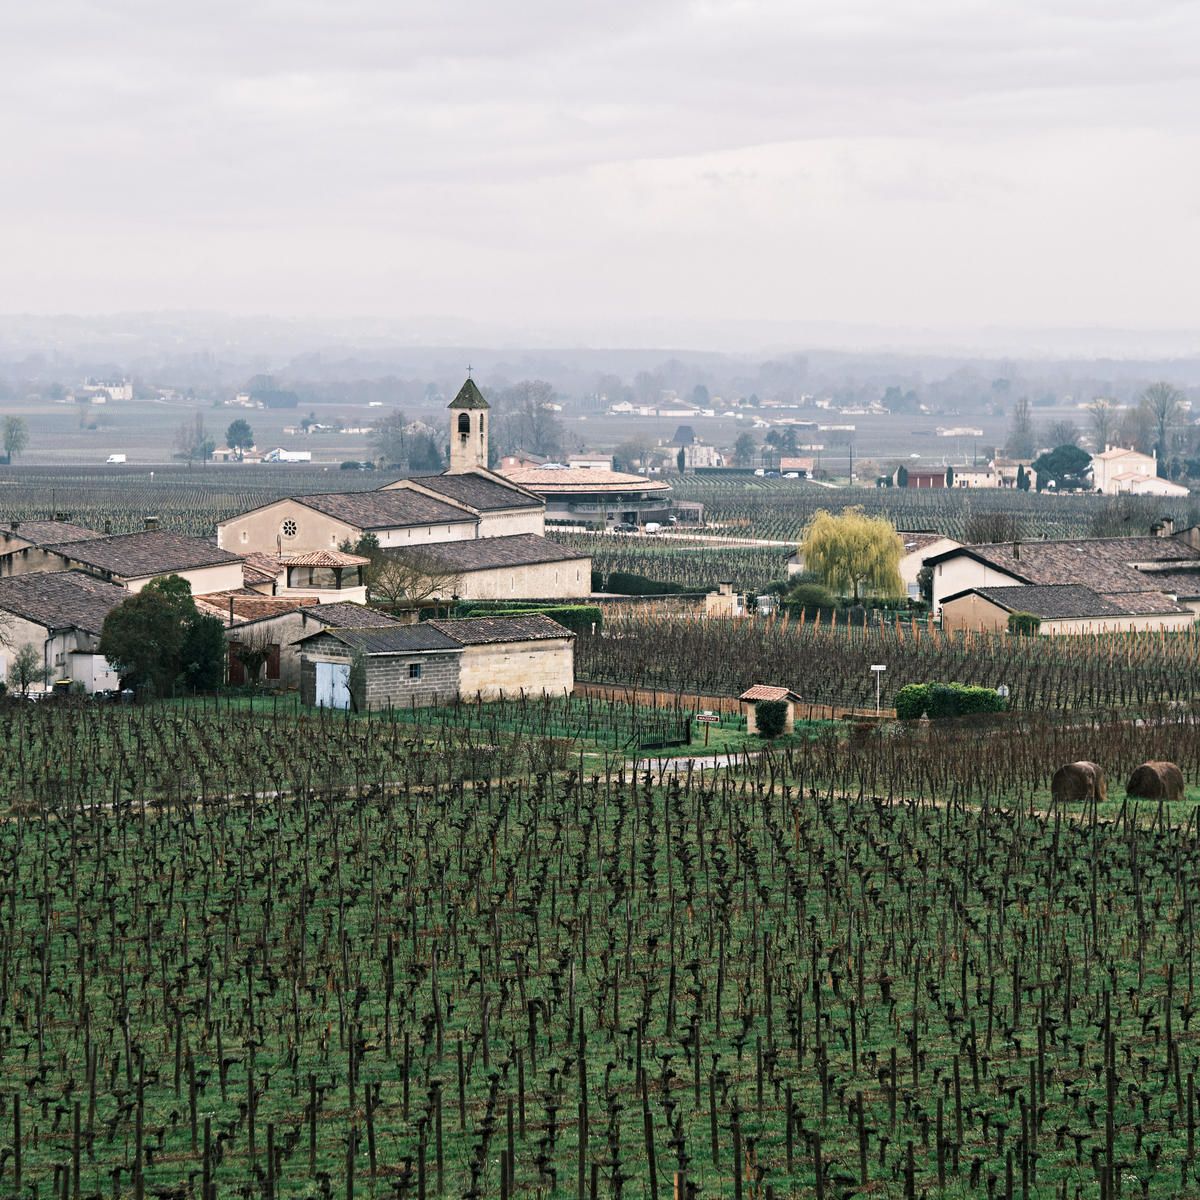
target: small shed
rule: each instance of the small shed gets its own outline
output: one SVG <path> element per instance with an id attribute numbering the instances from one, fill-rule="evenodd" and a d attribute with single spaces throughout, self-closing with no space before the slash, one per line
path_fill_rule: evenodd
<path id="1" fill-rule="evenodd" d="M 800 696 L 788 688 L 766 685 L 754 685 L 739 696 L 741 710 L 747 721 L 747 734 L 755 734 L 758 730 L 756 716 L 756 704 L 760 701 L 787 701 L 787 713 L 785 721 L 784 732 L 792 732 L 794 728 L 795 714 L 795 706 L 800 700 Z"/>
<path id="2" fill-rule="evenodd" d="M 300 690 L 302 702 L 312 706 L 363 710 L 432 705 L 453 701 L 458 696 L 461 644 L 428 624 L 424 625 L 326 629 L 303 638 L 296 644 L 301 652 Z M 351 697 L 351 670 L 355 655 L 361 652 L 365 661 L 365 676 L 361 688 Z"/>

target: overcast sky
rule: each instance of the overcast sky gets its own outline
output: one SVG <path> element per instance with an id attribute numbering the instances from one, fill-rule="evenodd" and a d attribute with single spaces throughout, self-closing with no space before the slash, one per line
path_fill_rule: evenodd
<path id="1" fill-rule="evenodd" d="M 831 321 L 940 327 L 1116 324 L 1135 328 L 1200 326 L 1199 5 L 1146 1 L 796 0 L 678 3 L 661 0 L 206 0 L 40 0 L 0 5 L 0 312 L 90 312 L 182 308 L 285 315 L 430 314 L 587 330 L 612 319 Z"/>

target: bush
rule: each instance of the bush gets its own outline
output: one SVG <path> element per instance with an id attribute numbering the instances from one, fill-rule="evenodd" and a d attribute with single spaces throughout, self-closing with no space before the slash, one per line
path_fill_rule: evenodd
<path id="1" fill-rule="evenodd" d="M 957 683 L 945 684 L 908 684 L 896 693 L 895 706 L 898 718 L 904 720 L 918 719 L 924 713 L 931 719 L 1001 712 L 1005 710 L 1005 702 L 995 689 L 983 687 L 967 687 Z"/>
<path id="2" fill-rule="evenodd" d="M 610 574 L 607 580 L 606 590 L 612 593 L 628 595 L 660 595 L 675 594 L 691 590 L 680 584 L 660 581 L 638 574 L 618 571 Z"/>
<path id="3" fill-rule="evenodd" d="M 1035 635 L 1039 633 L 1040 627 L 1040 618 L 1032 613 L 1024 612 L 1014 612 L 1009 614 L 1007 622 L 1008 633 L 1020 635 Z"/>
<path id="4" fill-rule="evenodd" d="M 895 697 L 895 706 L 898 718 L 904 720 L 918 719 L 926 711 L 929 701 L 929 684 L 910 684 L 900 688 Z"/>
<path id="5" fill-rule="evenodd" d="M 480 617 L 521 616 L 543 614 L 577 634 L 591 633 L 593 624 L 598 631 L 603 625 L 603 612 L 599 606 L 589 605 L 562 605 L 498 607 L 469 602 L 459 602 L 452 612 L 455 618 Z"/>
<path id="6" fill-rule="evenodd" d="M 340 465 L 340 470 L 358 470 L 361 466 L 360 462 L 356 460 L 345 460 Z"/>
<path id="7" fill-rule="evenodd" d="M 774 738 L 783 733 L 785 728 L 788 708 L 788 702 L 784 700 L 762 700 L 755 703 L 755 714 L 757 727 L 759 735 L 765 738 Z"/>
<path id="8" fill-rule="evenodd" d="M 817 610 L 834 608 L 837 602 L 830 590 L 821 583 L 813 582 L 805 582 L 793 586 L 787 593 L 785 601 L 794 616 L 799 616 L 802 611 L 810 618 L 814 616 Z"/>

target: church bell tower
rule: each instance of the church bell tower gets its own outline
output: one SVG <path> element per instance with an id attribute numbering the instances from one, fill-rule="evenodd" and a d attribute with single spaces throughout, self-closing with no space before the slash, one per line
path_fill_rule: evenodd
<path id="1" fill-rule="evenodd" d="M 469 377 L 449 407 L 451 416 L 449 473 L 462 473 L 477 468 L 487 469 L 488 463 L 488 413 L 490 407 L 474 382 Z"/>

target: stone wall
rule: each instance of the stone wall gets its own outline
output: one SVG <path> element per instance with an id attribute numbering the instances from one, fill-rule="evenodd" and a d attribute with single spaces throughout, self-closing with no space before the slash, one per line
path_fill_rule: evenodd
<path id="1" fill-rule="evenodd" d="M 356 697 L 359 707 L 370 709 L 434 705 L 453 701 L 458 694 L 460 652 L 456 650 L 434 652 L 367 655 L 365 694 Z M 300 663 L 300 692 L 302 703 L 312 706 L 316 701 L 316 661 L 350 664 L 352 660 L 350 649 L 335 638 L 325 636 L 305 644 Z M 410 665 L 420 665 L 420 679 L 411 678 Z"/>
<path id="2" fill-rule="evenodd" d="M 570 695 L 574 687 L 573 638 L 553 638 L 545 640 L 465 646 L 462 655 L 459 684 L 464 700 L 496 699 L 502 690 L 506 696 L 519 695 L 522 690 L 527 694 L 539 695 L 544 692 L 559 695 Z"/>

